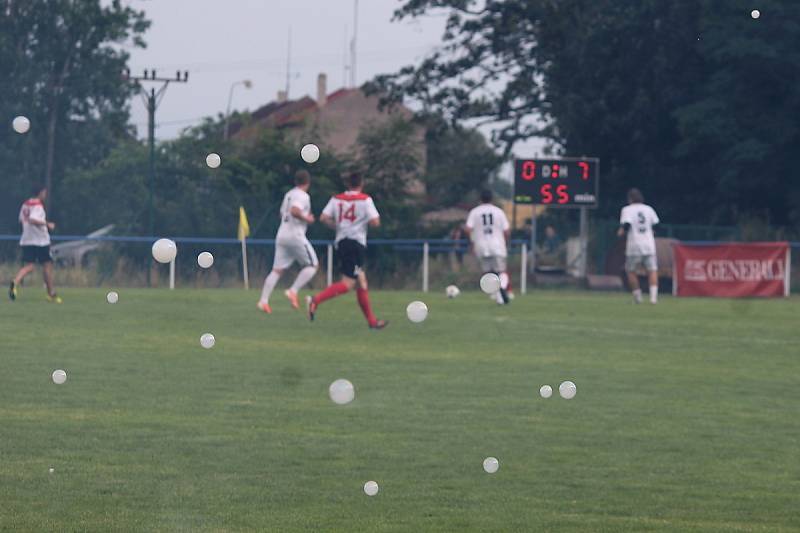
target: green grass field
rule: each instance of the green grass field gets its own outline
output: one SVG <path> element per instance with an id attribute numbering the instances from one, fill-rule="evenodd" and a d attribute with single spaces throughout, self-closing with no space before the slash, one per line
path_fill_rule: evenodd
<path id="1" fill-rule="evenodd" d="M 393 322 L 385 332 L 368 331 L 351 294 L 323 306 L 313 325 L 277 297 L 272 317 L 255 311 L 256 292 L 225 290 L 121 290 L 119 304 L 107 305 L 104 290 L 63 290 L 63 306 L 45 304 L 42 289 L 32 288 L 14 304 L 0 301 L 0 530 L 57 531 L 787 531 L 800 529 L 800 299 L 750 302 L 664 298 L 660 306 L 633 306 L 623 294 L 536 292 L 497 309 L 483 294 L 467 293 L 452 302 L 437 294 L 386 292 L 372 294 L 377 313 Z M 350 378 L 358 390 L 354 403 L 338 407 L 327 398 L 327 386 L 338 377 Z M 576 399 L 539 398 L 538 387 L 571 379 L 578 385 Z M 429 303 L 430 318 L 418 326 L 405 320 L 405 304 L 418 297 Z M 486 475 L 481 466 L 486 455 L 500 458 L 500 472 Z M 200 348 L 199 336 L 212 331 L 218 342 L 211 351 Z M 68 371 L 67 384 L 53 385 L 49 374 L 59 367 Z M 375 479 L 381 492 L 371 499 L 362 492 L 363 483 Z"/>

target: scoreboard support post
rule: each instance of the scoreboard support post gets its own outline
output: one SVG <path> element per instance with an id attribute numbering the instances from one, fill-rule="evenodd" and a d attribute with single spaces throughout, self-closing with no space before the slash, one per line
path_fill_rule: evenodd
<path id="1" fill-rule="evenodd" d="M 580 207 L 580 224 L 579 235 L 581 251 L 578 266 L 578 278 L 585 278 L 587 274 L 588 252 L 588 209 L 585 207 Z"/>
<path id="2" fill-rule="evenodd" d="M 536 242 L 537 236 L 537 219 L 536 206 L 534 205 L 532 206 L 530 247 L 531 253 L 531 260 L 529 264 L 529 273 L 534 275 L 536 267 L 536 256 L 537 246 Z"/>

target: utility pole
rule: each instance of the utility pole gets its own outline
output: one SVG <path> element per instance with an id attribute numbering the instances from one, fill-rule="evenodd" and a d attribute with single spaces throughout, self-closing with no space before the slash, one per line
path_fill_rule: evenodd
<path id="1" fill-rule="evenodd" d="M 154 194 L 155 168 L 155 114 L 170 82 L 184 83 L 188 82 L 188 72 L 177 71 L 174 78 L 168 78 L 158 77 L 155 69 L 149 71 L 145 69 L 143 76 L 132 76 L 127 68 L 123 74 L 124 78 L 135 83 L 139 89 L 142 98 L 148 112 L 148 134 L 149 156 L 148 187 L 149 200 L 148 205 L 148 228 L 149 236 L 154 236 Z M 142 82 L 152 82 L 161 84 L 160 89 L 150 88 L 149 92 L 142 86 Z M 150 268 L 147 268 L 147 283 L 150 287 L 151 279 Z"/>
<path id="2" fill-rule="evenodd" d="M 357 48 L 358 26 L 358 15 L 359 13 L 358 0 L 354 0 L 354 21 L 353 36 L 351 42 L 351 54 L 350 77 L 351 87 L 355 88 L 357 81 Z"/>

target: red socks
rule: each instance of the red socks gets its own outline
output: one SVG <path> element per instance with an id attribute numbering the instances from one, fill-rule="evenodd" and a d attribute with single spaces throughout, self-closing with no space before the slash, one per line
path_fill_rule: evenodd
<path id="1" fill-rule="evenodd" d="M 348 288 L 346 284 L 340 281 L 341 282 L 334 283 L 322 291 L 313 298 L 313 300 L 316 304 L 320 304 L 325 301 L 333 298 L 348 292 Z"/>
<path id="2" fill-rule="evenodd" d="M 315 296 L 313 300 L 316 304 L 320 304 L 327 300 L 331 299 L 348 292 L 348 288 L 346 284 L 340 281 L 331 285 Z M 369 294 L 367 290 L 358 287 L 356 291 L 358 303 L 362 311 L 370 326 L 373 326 L 378 322 L 372 311 L 369 299 Z"/>
<path id="3" fill-rule="evenodd" d="M 370 326 L 374 326 L 377 322 L 377 320 L 372 311 L 369 299 L 369 295 L 368 290 L 363 289 L 359 287 L 356 292 L 359 305 L 362 311 Z"/>

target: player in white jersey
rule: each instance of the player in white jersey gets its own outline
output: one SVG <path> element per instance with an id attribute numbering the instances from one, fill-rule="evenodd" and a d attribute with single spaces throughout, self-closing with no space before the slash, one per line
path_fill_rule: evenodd
<path id="1" fill-rule="evenodd" d="M 500 290 L 494 295 L 498 304 L 507 304 L 509 300 L 510 278 L 507 272 L 507 241 L 510 236 L 510 227 L 509 222 L 504 212 L 492 203 L 492 193 L 488 189 L 481 192 L 481 204 L 471 210 L 467 218 L 465 228 L 472 241 L 474 252 L 484 273 L 495 273 L 500 277 L 501 283 Z"/>
<path id="2" fill-rule="evenodd" d="M 315 221 L 308 192 L 310 185 L 310 174 L 304 170 L 299 170 L 294 177 L 295 187 L 286 193 L 280 208 L 281 223 L 276 236 L 274 263 L 272 270 L 265 280 L 257 307 L 269 315 L 272 311 L 269 302 L 270 295 L 285 270 L 291 267 L 296 262 L 302 267 L 291 287 L 283 292 L 295 309 L 299 309 L 298 291 L 313 278 L 318 269 L 318 258 L 306 235 L 307 226 Z"/>
<path id="3" fill-rule="evenodd" d="M 378 320 L 373 313 L 370 304 L 366 274 L 363 269 L 365 261 L 368 227 L 378 227 L 380 223 L 380 216 L 371 197 L 363 193 L 363 180 L 360 174 L 352 173 L 347 180 L 349 187 L 347 192 L 333 196 L 321 213 L 321 221 L 336 231 L 335 241 L 342 278 L 315 296 L 307 298 L 309 320 L 314 320 L 318 306 L 325 301 L 345 293 L 355 287 L 359 305 L 371 329 L 382 329 L 389 323 L 384 320 Z"/>
<path id="4" fill-rule="evenodd" d="M 55 228 L 55 224 L 47 221 L 44 204 L 48 192 L 46 188 L 41 186 L 35 186 L 32 191 L 34 196 L 25 201 L 21 207 L 19 215 L 19 220 L 22 226 L 22 233 L 19 244 L 22 250 L 23 267 L 19 270 L 9 287 L 9 298 L 13 301 L 18 297 L 18 287 L 26 276 L 35 269 L 35 264 L 41 264 L 43 271 L 43 275 L 47 291 L 47 299 L 53 303 L 62 303 L 62 299 L 55 292 L 53 280 L 53 264 L 50 252 L 50 246 L 51 242 L 49 232 Z"/>
<path id="5" fill-rule="evenodd" d="M 656 249 L 653 226 L 659 223 L 659 219 L 654 209 L 645 203 L 642 193 L 638 189 L 634 188 L 629 191 L 627 196 L 629 204 L 622 209 L 620 217 L 620 227 L 617 234 L 621 237 L 627 234 L 625 270 L 635 303 L 641 303 L 642 293 L 636 271 L 643 266 L 648 273 L 650 300 L 651 304 L 656 304 L 658 296 L 658 273 Z"/>

